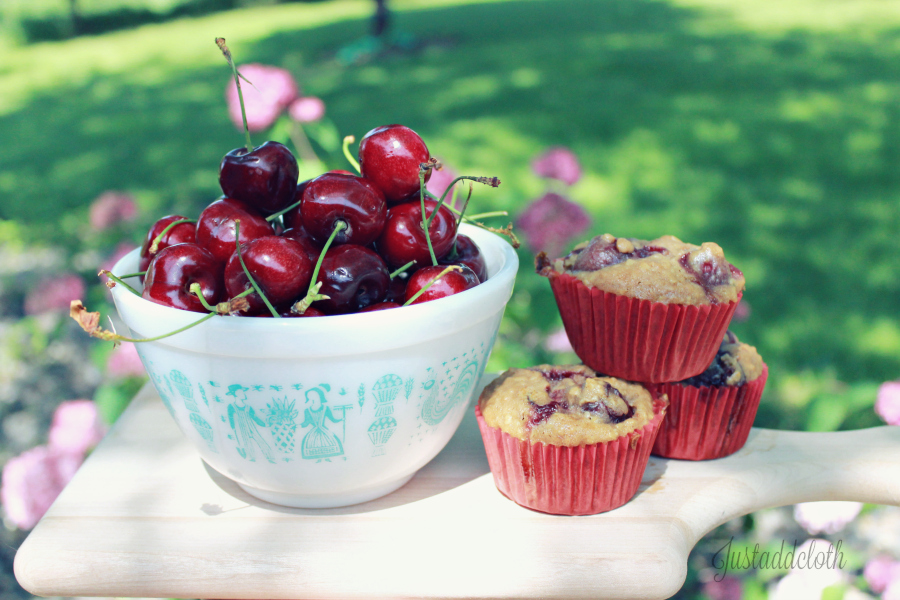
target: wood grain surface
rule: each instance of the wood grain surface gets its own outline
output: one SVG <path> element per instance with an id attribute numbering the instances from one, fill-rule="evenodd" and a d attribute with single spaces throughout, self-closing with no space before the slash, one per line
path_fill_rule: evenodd
<path id="1" fill-rule="evenodd" d="M 446 449 L 400 490 L 384 498 L 347 508 L 311 510 L 284 508 L 259 501 L 204 464 L 176 426 L 151 386 L 145 387 L 21 547 L 15 561 L 15 574 L 23 587 L 36 595 L 196 598 L 369 598 L 554 598 L 663 599 L 675 594 L 685 580 L 687 556 L 698 539 L 722 522 L 762 508 L 815 500 L 847 500 L 900 505 L 900 426 L 835 433 L 806 433 L 754 429 L 745 448 L 731 457 L 699 463 L 652 458 L 637 496 L 623 508 L 589 517 L 552 517 L 519 507 L 500 494 L 493 485 L 472 410 Z"/>

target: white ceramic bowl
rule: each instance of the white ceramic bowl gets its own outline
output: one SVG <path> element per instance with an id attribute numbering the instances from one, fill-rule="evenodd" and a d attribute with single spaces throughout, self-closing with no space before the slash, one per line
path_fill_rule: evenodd
<path id="1" fill-rule="evenodd" d="M 418 305 L 371 313 L 299 319 L 254 318 L 217 316 L 194 328 L 159 341 L 136 344 L 145 368 L 172 416 L 206 462 L 257 498 L 288 506 L 313 508 L 349 505 L 383 496 L 402 486 L 446 445 L 458 426 L 480 380 L 513 287 L 519 259 L 505 239 L 466 225 L 460 229 L 478 244 L 486 258 L 489 279 L 465 293 Z M 119 285 L 112 290 L 119 315 L 135 338 L 155 337 L 193 322 L 203 315 L 165 307 L 142 299 Z M 139 250 L 134 250 L 114 267 L 115 274 L 136 272 Z"/>

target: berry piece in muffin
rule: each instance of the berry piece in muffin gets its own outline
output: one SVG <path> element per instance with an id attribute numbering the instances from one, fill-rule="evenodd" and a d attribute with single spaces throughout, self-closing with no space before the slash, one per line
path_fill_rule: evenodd
<path id="1" fill-rule="evenodd" d="M 614 237 L 608 233 L 578 245 L 565 257 L 552 261 L 543 253 L 537 256 L 537 273 L 548 277 L 552 271 L 571 274 L 589 287 L 602 289 L 607 292 L 657 302 L 693 305 L 716 304 L 736 301 L 744 288 L 745 281 L 742 272 L 728 262 L 721 247 L 709 241 L 699 246 L 683 242 L 673 236 L 664 236 L 652 241 Z"/>
<path id="2" fill-rule="evenodd" d="M 712 363 L 703 373 L 680 382 L 685 385 L 698 386 L 740 386 L 759 377 L 763 371 L 763 362 L 755 347 L 741 343 L 733 332 L 727 331 L 724 335 L 722 343 Z"/>
<path id="3" fill-rule="evenodd" d="M 525 369 L 511 369 L 486 387 L 479 400 L 479 407 L 487 424 L 519 439 L 563 446 L 579 446 L 611 441 L 641 428 L 654 417 L 654 400 L 643 386 L 615 378 L 598 376 L 591 368 L 582 365 L 560 366 L 542 365 Z"/>

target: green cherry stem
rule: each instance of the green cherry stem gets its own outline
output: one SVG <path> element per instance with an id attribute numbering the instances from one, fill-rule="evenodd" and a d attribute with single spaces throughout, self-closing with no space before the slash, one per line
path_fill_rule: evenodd
<path id="1" fill-rule="evenodd" d="M 227 47 L 224 38 L 216 38 L 215 42 L 222 52 L 232 69 L 234 78 L 237 88 L 241 110 L 246 141 L 246 149 L 248 153 L 254 150 L 249 133 L 249 129 L 240 81 L 241 77 L 238 72 L 235 65 L 230 51 Z"/>
<path id="2" fill-rule="evenodd" d="M 271 215 L 266 217 L 266 221 L 270 222 L 285 214 L 302 203 L 302 199 L 301 199 L 288 206 L 288 207 Z"/>
<path id="3" fill-rule="evenodd" d="M 131 338 L 119 335 L 113 331 L 106 330 L 99 326 L 100 313 L 87 311 L 80 300 L 72 300 L 70 307 L 70 317 L 77 322 L 82 329 L 92 337 L 116 343 L 125 342 L 140 343 L 160 340 L 185 331 L 202 323 L 213 317 L 217 314 L 212 312 L 195 321 L 173 331 L 157 336 L 145 338 Z"/>
<path id="4" fill-rule="evenodd" d="M 146 275 L 146 271 L 140 271 L 142 272 L 138 272 L 126 274 L 119 276 L 121 279 L 125 279 L 142 276 Z"/>
<path id="5" fill-rule="evenodd" d="M 462 271 L 461 267 L 457 265 L 451 265 L 446 268 L 440 273 L 432 279 L 407 301 L 402 306 L 407 306 L 414 302 L 417 299 L 435 283 L 446 274 L 452 271 Z"/>
<path id="6" fill-rule="evenodd" d="M 343 142 L 342 148 L 344 155 L 347 159 L 349 163 L 353 166 L 358 173 L 361 173 L 360 163 L 355 159 L 352 155 L 349 149 L 350 144 L 355 143 L 355 136 L 349 135 L 344 137 Z"/>
<path id="7" fill-rule="evenodd" d="M 498 177 L 490 177 L 460 176 L 456 178 L 449 184 L 440 198 L 434 212 L 432 214 L 428 221 L 429 226 L 435 215 L 441 206 L 445 205 L 445 200 L 448 193 L 453 187 L 458 182 L 465 180 L 473 181 L 494 187 L 498 187 L 501 183 Z"/>
<path id="8" fill-rule="evenodd" d="M 155 237 L 148 250 L 149 255 L 157 254 L 158 250 L 158 247 L 163 237 L 173 228 L 178 225 L 186 223 L 196 223 L 197 221 L 193 219 L 181 219 L 183 220 L 178 220 L 171 223 L 164 228 L 160 234 Z"/>
<path id="9" fill-rule="evenodd" d="M 407 263 L 389 275 L 391 279 L 392 279 L 406 271 L 414 265 L 416 261 L 414 260 Z"/>
<path id="10" fill-rule="evenodd" d="M 123 281 L 122 279 L 107 270 L 101 270 L 98 274 L 98 276 L 106 275 L 113 283 L 107 283 L 107 287 L 112 287 L 116 284 L 120 284 L 132 293 L 140 297 L 143 295 L 131 286 Z"/>
<path id="11" fill-rule="evenodd" d="M 239 240 L 239 235 L 240 219 L 235 219 L 235 239 L 237 255 L 244 272 L 256 293 L 259 295 L 274 318 L 280 318 L 280 316 L 256 282 L 252 276 L 242 257 L 241 246 Z"/>
<path id="12" fill-rule="evenodd" d="M 201 285 L 195 282 L 189 286 L 189 291 L 197 297 L 200 302 L 207 310 L 220 315 L 226 315 L 231 313 L 234 306 L 235 300 L 243 298 L 254 292 L 252 288 L 246 290 L 237 295 L 233 298 L 227 301 L 221 302 L 214 306 L 208 303 L 202 293 Z"/>
<path id="13" fill-rule="evenodd" d="M 314 301 L 331 299 L 328 295 L 319 294 L 323 282 L 317 282 L 318 275 L 320 271 L 325 255 L 339 232 L 347 228 L 347 224 L 343 221 L 338 221 L 329 237 L 323 247 L 318 258 L 311 280 L 307 295 L 301 300 L 295 303 L 291 309 L 292 313 L 303 315 Z"/>
<path id="14" fill-rule="evenodd" d="M 438 264 L 433 248 L 428 227 L 434 214 L 436 214 L 438 206 L 435 210 L 431 217 L 426 217 L 425 196 L 426 193 L 424 180 L 427 169 L 423 169 L 420 165 L 419 175 L 420 189 L 420 201 L 422 216 L 422 225 L 425 235 L 429 252 L 433 266 L 437 266 Z"/>

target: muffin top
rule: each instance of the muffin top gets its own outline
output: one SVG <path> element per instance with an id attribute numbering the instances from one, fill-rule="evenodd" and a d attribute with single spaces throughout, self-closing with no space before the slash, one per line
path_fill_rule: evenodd
<path id="1" fill-rule="evenodd" d="M 735 334 L 730 331 L 726 331 L 719 349 L 712 363 L 703 373 L 685 380 L 679 383 L 694 386 L 739 386 L 754 380 L 762 374 L 763 368 L 763 362 L 755 347 L 740 342 Z"/>
<path id="2" fill-rule="evenodd" d="M 685 243 L 673 236 L 664 236 L 651 241 L 615 237 L 607 233 L 580 244 L 566 256 L 551 262 L 543 252 L 538 256 L 536 264 L 539 275 L 550 276 L 552 272 L 567 273 L 577 278 L 587 286 L 615 294 L 663 303 L 695 305 L 735 302 L 744 288 L 745 282 L 742 272 L 726 261 L 721 247 L 709 241 L 699 246 Z"/>
<path id="3" fill-rule="evenodd" d="M 592 369 L 582 365 L 559 366 L 540 365 L 532 368 L 508 370 L 486 387 L 479 398 L 479 407 L 487 424 L 519 439 L 562 446 L 586 445 L 610 441 L 641 428 L 653 418 L 653 398 L 643 386 L 615 378 L 598 376 Z"/>

